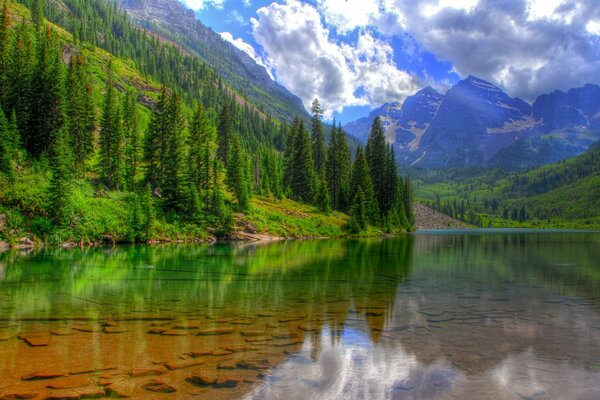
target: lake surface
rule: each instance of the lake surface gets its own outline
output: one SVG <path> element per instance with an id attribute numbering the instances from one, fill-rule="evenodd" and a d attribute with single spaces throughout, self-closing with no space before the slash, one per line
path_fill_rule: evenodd
<path id="1" fill-rule="evenodd" d="M 152 399 L 600 399 L 600 233 L 491 231 L 468 232 L 427 232 L 387 239 L 301 241 L 232 246 L 138 246 L 103 249 L 0 254 L 0 400 L 14 394 L 70 399 L 113 396 Z"/>

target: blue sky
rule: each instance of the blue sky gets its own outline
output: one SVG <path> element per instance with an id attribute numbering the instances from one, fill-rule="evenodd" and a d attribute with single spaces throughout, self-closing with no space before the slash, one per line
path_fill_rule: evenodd
<path id="1" fill-rule="evenodd" d="M 598 83 L 600 77 L 600 1 L 593 0 L 393 0 L 180 0 L 197 11 L 198 19 L 249 54 L 266 67 L 275 79 L 301 98 L 307 106 L 317 96 L 327 111 L 327 116 L 346 123 L 368 114 L 371 109 L 389 101 L 400 101 L 425 86 L 430 85 L 443 92 L 461 79 L 471 74 L 490 81 L 515 96 L 531 101 L 540 94 L 554 90 L 580 86 L 587 82 Z"/>

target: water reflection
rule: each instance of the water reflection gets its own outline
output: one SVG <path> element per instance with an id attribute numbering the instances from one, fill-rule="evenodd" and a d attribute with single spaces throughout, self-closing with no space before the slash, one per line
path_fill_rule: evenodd
<path id="1" fill-rule="evenodd" d="M 135 398 L 299 398 L 600 398 L 600 271 L 596 266 L 600 251 L 599 233 L 528 233 L 516 232 L 467 234 L 450 232 L 386 239 L 286 242 L 267 245 L 136 247 L 0 255 L 5 274 L 0 278 L 0 394 L 11 394 L 17 388 L 48 397 L 58 390 L 96 390 L 97 395 L 133 394 Z M 48 379 L 48 362 L 65 377 Z M 171 393 L 153 391 L 162 384 L 175 390 Z M 49 383 L 63 381 L 63 389 L 49 388 Z M 83 371 L 83 382 L 67 383 Z M 22 381 L 27 375 L 38 374 L 39 380 Z"/>

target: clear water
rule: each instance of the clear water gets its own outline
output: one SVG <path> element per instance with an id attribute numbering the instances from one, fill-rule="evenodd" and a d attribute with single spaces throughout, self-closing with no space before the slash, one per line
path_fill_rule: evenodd
<path id="1" fill-rule="evenodd" d="M 234 246 L 138 246 L 103 249 L 0 254 L 0 396 L 26 392 L 44 398 L 68 391 L 74 399 L 92 389 L 112 396 L 125 389 L 133 398 L 372 399 L 600 399 L 600 233 L 568 232 L 476 231 L 472 232 L 444 231 L 386 239 L 304 241 Z M 174 393 L 156 392 L 143 387 L 153 380 L 169 385 Z M 222 380 L 207 384 L 197 378 L 208 375 Z M 28 375 L 46 379 L 27 380 Z"/>

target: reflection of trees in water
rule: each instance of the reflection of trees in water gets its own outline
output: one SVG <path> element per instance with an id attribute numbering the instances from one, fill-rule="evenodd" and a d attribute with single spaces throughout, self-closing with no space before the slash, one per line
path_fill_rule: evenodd
<path id="1" fill-rule="evenodd" d="M 396 286 L 408 276 L 413 237 L 406 237 L 396 240 L 335 240 L 279 242 L 267 245 L 127 246 L 110 249 L 60 250 L 46 250 L 19 257 L 12 253 L 0 256 L 6 264 L 6 277 L 0 284 L 9 299 L 0 312 L 4 318 L 67 316 L 72 315 L 96 317 L 134 312 L 177 314 L 193 309 L 216 313 L 253 314 L 259 310 L 271 308 L 287 313 L 303 313 L 309 316 L 319 316 L 331 309 L 337 315 L 348 311 L 349 303 L 359 311 L 376 300 L 388 307 L 392 305 Z"/>

